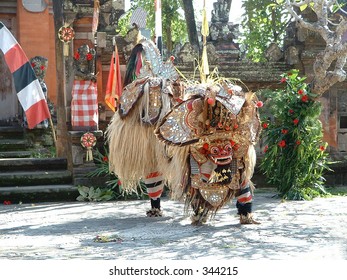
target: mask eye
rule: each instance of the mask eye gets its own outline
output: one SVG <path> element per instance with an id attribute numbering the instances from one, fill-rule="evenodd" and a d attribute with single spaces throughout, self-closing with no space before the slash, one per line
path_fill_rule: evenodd
<path id="1" fill-rule="evenodd" d="M 232 147 L 231 144 L 227 144 L 226 146 L 225 144 L 224 150 L 228 152 L 231 152 L 232 151 Z"/>
<path id="2" fill-rule="evenodd" d="M 210 153 L 213 155 L 218 155 L 219 153 L 219 148 L 217 147 L 211 147 Z"/>

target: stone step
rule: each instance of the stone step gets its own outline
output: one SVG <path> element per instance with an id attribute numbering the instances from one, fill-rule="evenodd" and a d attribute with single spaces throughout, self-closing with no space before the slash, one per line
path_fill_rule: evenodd
<path id="1" fill-rule="evenodd" d="M 5 171 L 20 171 L 39 170 L 43 171 L 44 170 L 67 170 L 67 158 L 0 158 L 0 172 Z"/>
<path id="2" fill-rule="evenodd" d="M 12 151 L 25 150 L 29 148 L 30 146 L 29 142 L 27 140 L 23 139 L 11 139 L 7 138 L 5 139 L 0 139 L 0 151 Z"/>
<path id="3" fill-rule="evenodd" d="M 9 138 L 24 138 L 24 130 L 22 127 L 18 126 L 0 126 L 0 139 Z"/>
<path id="4" fill-rule="evenodd" d="M 72 182 L 72 175 L 70 171 L 66 170 L 53 171 L 51 170 L 44 171 L 27 171 L 5 172 L 0 172 L 0 188 L 4 186 L 26 186 L 33 185 L 64 184 L 68 184 Z"/>
<path id="5" fill-rule="evenodd" d="M 0 159 L 5 158 L 30 158 L 32 155 L 32 151 L 11 151 L 3 152 L 5 151 L 0 151 Z"/>
<path id="6" fill-rule="evenodd" d="M 13 204 L 22 203 L 47 202 L 58 201 L 75 201 L 79 194 L 77 187 L 73 185 L 69 184 L 65 184 L 55 185 L 53 184 L 51 185 L 22 186 L 14 186 L 0 187 L 0 203 L 4 203 L 4 201 L 8 201 Z"/>

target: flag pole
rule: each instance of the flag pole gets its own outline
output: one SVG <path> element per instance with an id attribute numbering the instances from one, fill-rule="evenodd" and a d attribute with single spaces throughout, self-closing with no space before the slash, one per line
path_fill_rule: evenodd
<path id="1" fill-rule="evenodd" d="M 92 34 L 94 42 L 94 48 L 95 52 L 94 61 L 94 75 L 97 75 L 97 30 L 99 22 L 100 3 L 99 0 L 94 0 L 93 14 L 92 29 Z"/>
<path id="2" fill-rule="evenodd" d="M 56 147 L 57 140 L 54 127 L 53 122 L 51 117 L 50 116 L 49 120 L 52 130 L 53 141 Z"/>
<path id="3" fill-rule="evenodd" d="M 163 51 L 162 40 L 162 17 L 161 4 L 161 0 L 155 0 L 155 36 L 157 48 L 159 49 L 161 56 Z"/>

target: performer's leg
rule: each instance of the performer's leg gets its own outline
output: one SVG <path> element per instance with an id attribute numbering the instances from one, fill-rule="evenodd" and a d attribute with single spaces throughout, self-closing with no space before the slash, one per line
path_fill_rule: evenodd
<path id="1" fill-rule="evenodd" d="M 243 224 L 261 224 L 253 219 L 252 210 L 252 200 L 253 200 L 249 182 L 247 183 L 241 187 L 240 193 L 237 197 L 236 208 L 237 206 L 238 211 L 238 215 L 240 215 L 240 223 Z"/>
<path id="2" fill-rule="evenodd" d="M 151 201 L 151 208 L 146 214 L 151 217 L 154 216 L 162 216 L 162 213 L 160 203 L 160 198 L 162 194 L 164 186 L 164 182 L 161 173 L 157 172 L 153 172 L 148 175 L 144 180 L 145 186 L 146 184 L 147 191 Z"/>

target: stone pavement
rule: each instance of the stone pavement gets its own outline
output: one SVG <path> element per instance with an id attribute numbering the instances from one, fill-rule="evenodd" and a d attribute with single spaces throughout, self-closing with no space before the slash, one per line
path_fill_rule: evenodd
<path id="1" fill-rule="evenodd" d="M 282 201 L 271 192 L 260 191 L 255 194 L 254 207 L 255 217 L 262 223 L 258 225 L 239 225 L 234 202 L 221 210 L 212 221 L 203 226 L 191 226 L 189 217 L 183 216 L 183 203 L 164 199 L 163 204 L 164 216 L 160 218 L 147 218 L 144 214 L 149 206 L 149 201 L 118 201 L 91 203 L 83 202 L 47 203 L 12 205 L 0 205 L 0 259 L 15 260 L 43 260 L 47 259 L 60 260 L 78 259 L 83 260 L 149 260 L 153 259 L 168 260 L 195 260 L 207 258 L 220 259 L 255 260 L 347 260 L 347 196 L 335 196 L 327 198 L 318 198 L 311 201 Z M 96 235 L 101 240 L 109 242 L 96 242 Z"/>

